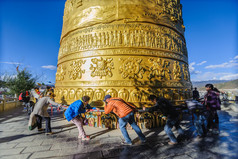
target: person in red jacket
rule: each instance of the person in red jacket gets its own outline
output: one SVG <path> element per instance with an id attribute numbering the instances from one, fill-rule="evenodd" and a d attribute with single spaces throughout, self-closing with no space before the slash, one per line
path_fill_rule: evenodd
<path id="1" fill-rule="evenodd" d="M 119 118 L 119 126 L 125 141 L 122 142 L 122 144 L 127 145 L 132 145 L 132 142 L 130 138 L 126 129 L 126 126 L 128 122 L 132 127 L 139 137 L 142 143 L 146 142 L 146 139 L 141 130 L 136 123 L 134 117 L 134 110 L 136 109 L 135 106 L 127 102 L 120 98 L 113 98 L 109 95 L 105 95 L 103 102 L 104 101 L 106 105 L 104 107 L 105 114 L 109 114 L 112 110 Z"/>

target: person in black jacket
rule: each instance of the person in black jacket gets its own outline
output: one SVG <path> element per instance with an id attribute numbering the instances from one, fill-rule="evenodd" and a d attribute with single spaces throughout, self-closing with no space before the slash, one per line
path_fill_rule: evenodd
<path id="1" fill-rule="evenodd" d="M 199 100 L 200 97 L 199 92 L 198 93 L 196 86 L 193 91 L 193 99 L 195 100 Z"/>
<path id="2" fill-rule="evenodd" d="M 151 101 L 155 104 L 154 107 L 149 108 L 149 112 L 157 111 L 158 109 L 162 112 L 163 116 L 162 119 L 166 120 L 167 118 L 166 124 L 164 128 L 164 129 L 166 133 L 170 139 L 170 142 L 167 143 L 171 145 L 177 144 L 177 139 L 173 133 L 171 129 L 175 126 L 179 134 L 180 135 L 184 134 L 184 132 L 182 128 L 180 127 L 179 114 L 170 102 L 166 99 L 162 97 L 157 97 L 154 95 L 150 95 L 148 99 Z"/>

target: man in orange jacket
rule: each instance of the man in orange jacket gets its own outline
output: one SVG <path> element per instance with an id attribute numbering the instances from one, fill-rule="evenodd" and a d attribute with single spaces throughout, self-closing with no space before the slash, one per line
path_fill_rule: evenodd
<path id="1" fill-rule="evenodd" d="M 129 123 L 135 131 L 139 137 L 142 143 L 146 142 L 146 139 L 141 130 L 137 125 L 134 118 L 134 110 L 136 109 L 134 105 L 131 104 L 124 101 L 123 99 L 119 98 L 113 98 L 109 95 L 105 95 L 103 102 L 104 101 L 106 105 L 104 107 L 105 114 L 109 114 L 112 110 L 119 118 L 119 126 L 123 136 L 125 140 L 122 144 L 127 145 L 132 145 L 132 142 L 130 138 L 126 129 L 127 122 L 128 123 Z"/>

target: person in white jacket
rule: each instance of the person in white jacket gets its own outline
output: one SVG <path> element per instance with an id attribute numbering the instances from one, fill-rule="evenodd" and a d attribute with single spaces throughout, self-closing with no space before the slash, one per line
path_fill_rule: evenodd
<path id="1" fill-rule="evenodd" d="M 51 119 L 47 111 L 49 104 L 55 105 L 60 107 L 62 105 L 58 103 L 57 103 L 50 99 L 51 98 L 47 96 L 45 97 L 41 96 L 43 97 L 39 98 L 38 102 L 37 102 L 33 111 L 33 112 L 35 115 L 37 119 L 37 123 L 38 131 L 42 131 L 43 130 L 42 127 L 42 117 L 46 122 L 46 127 L 45 131 L 46 135 L 50 135 L 53 134 L 51 128 L 51 123 L 50 121 Z"/>

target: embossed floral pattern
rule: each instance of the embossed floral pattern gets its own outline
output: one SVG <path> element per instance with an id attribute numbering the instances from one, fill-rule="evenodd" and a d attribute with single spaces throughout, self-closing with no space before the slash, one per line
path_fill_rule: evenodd
<path id="1" fill-rule="evenodd" d="M 122 78 L 126 78 L 133 79 L 141 78 L 142 80 L 144 72 L 142 65 L 141 67 L 141 65 L 142 59 L 138 58 L 134 58 L 130 57 L 128 58 L 120 58 L 119 60 L 123 62 L 124 63 L 120 66 L 119 71 L 119 73 L 122 74 Z"/>

